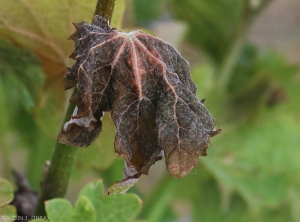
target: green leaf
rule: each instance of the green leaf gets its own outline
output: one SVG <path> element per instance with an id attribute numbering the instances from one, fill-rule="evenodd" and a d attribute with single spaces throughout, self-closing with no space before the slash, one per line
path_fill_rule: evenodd
<path id="1" fill-rule="evenodd" d="M 122 222 L 133 221 L 136 217 L 140 210 L 141 205 L 141 201 L 136 195 L 130 194 L 126 194 L 103 196 L 103 185 L 102 180 L 96 180 L 86 185 L 80 192 L 79 198 L 76 202 L 75 208 L 72 208 L 71 204 L 67 201 L 63 199 L 54 199 L 46 202 L 46 211 L 48 216 L 50 220 L 57 222 L 61 221 L 68 222 L 85 221 L 94 222 L 92 221 L 101 222 L 114 222 L 118 221 Z"/>
<path id="2" fill-rule="evenodd" d="M 236 194 L 230 197 L 227 202 L 221 201 L 221 197 L 220 192 L 215 182 L 210 180 L 211 181 L 202 181 L 200 187 L 198 188 L 200 191 L 198 195 L 193 197 L 193 210 L 192 208 L 193 221 L 213 222 L 222 221 L 227 222 L 236 221 L 243 222 L 247 222 L 254 221 L 248 211 L 247 206 L 243 200 Z"/>
<path id="3" fill-rule="evenodd" d="M 16 210 L 14 206 L 8 205 L 13 199 L 14 197 L 14 189 L 11 183 L 4 179 L 0 178 L 0 216 L 7 216 L 7 217 L 16 215 Z"/>
<path id="4" fill-rule="evenodd" d="M 65 93 L 62 84 L 62 80 L 59 80 L 60 85 L 55 80 L 44 86 L 44 74 L 41 68 L 41 64 L 34 54 L 23 49 L 15 46 L 7 40 L 0 39 L 0 79 L 3 84 L 0 88 L 0 94 L 3 95 L 3 105 L 1 105 L 0 112 L 6 114 L 1 117 L 5 117 L 4 124 L 8 127 L 12 126 L 22 133 L 18 135 L 23 136 L 23 137 L 20 141 L 26 140 L 34 138 L 30 129 L 36 129 L 35 125 L 31 117 L 27 115 L 21 105 L 22 105 L 28 113 L 34 116 L 41 129 L 53 138 L 56 138 L 62 119 L 62 114 L 65 108 Z M 52 121 L 48 121 L 46 126 L 45 121 L 48 119 L 52 119 Z M 7 131 L 8 128 L 3 129 Z"/>
<path id="5" fill-rule="evenodd" d="M 270 209 L 265 209 L 259 214 L 256 212 L 250 210 L 247 204 L 239 194 L 232 192 L 217 184 L 217 182 L 211 179 L 208 180 L 202 180 L 198 187 L 199 192 L 192 197 L 193 205 L 192 213 L 194 221 L 201 221 L 205 222 L 216 221 L 222 221 L 226 222 L 237 221 L 245 222 L 256 221 L 260 222 L 267 221 L 293 221 L 293 220 L 289 211 L 289 207 L 287 203 L 280 204 L 280 208 Z"/>
<path id="6" fill-rule="evenodd" d="M 59 222 L 72 222 L 71 218 L 73 211 L 72 205 L 66 200 L 57 198 L 47 201 L 46 200 L 45 206 L 47 214 L 48 217 L 50 221 Z"/>
<path id="7" fill-rule="evenodd" d="M 1 178 L 0 179 L 0 206 L 3 206 L 8 204 L 13 200 L 14 194 L 13 196 L 14 191 L 13 187 L 11 183 Z"/>
<path id="8" fill-rule="evenodd" d="M 104 189 L 102 180 L 97 180 L 85 185 L 85 187 L 81 190 L 80 195 L 80 196 L 84 196 L 88 198 L 91 202 L 95 208 L 96 209 L 100 208 L 100 201 L 99 201 L 103 196 Z M 98 219 L 98 211 L 96 211 L 97 217 Z"/>
<path id="9" fill-rule="evenodd" d="M 61 124 L 63 113 L 65 109 L 66 96 L 60 77 L 57 81 L 56 77 L 59 77 L 66 73 L 66 67 L 74 63 L 68 57 L 73 52 L 73 42 L 66 40 L 75 30 L 71 22 L 91 21 L 94 10 L 96 4 L 96 0 L 80 1 L 75 3 L 69 0 L 63 2 L 56 0 L 50 2 L 34 0 L 32 1 L 22 1 L 12 2 L 0 0 L 1 7 L 0 12 L 0 36 L 4 37 L 34 53 L 41 59 L 45 73 L 47 76 L 47 81 L 45 88 L 40 96 L 38 101 L 32 100 L 24 87 L 16 87 L 24 95 L 21 102 L 26 102 L 27 106 L 31 108 L 34 107 L 34 112 L 35 120 L 48 137 L 55 138 L 57 134 Z M 115 7 L 112 24 L 120 28 L 125 5 L 124 0 L 118 0 Z M 35 76 L 35 82 L 29 84 L 31 88 L 38 86 L 38 76 Z M 45 120 L 52 119 L 45 126 Z M 35 70 L 30 70 L 33 76 Z M 22 13 L 22 19 L 19 17 Z"/>
<path id="10" fill-rule="evenodd" d="M 17 215 L 16 208 L 14 206 L 10 205 L 5 205 L 7 206 L 1 206 L 0 209 L 0 216 L 3 216 L 10 218 L 15 216 Z M 0 221 L 2 221 L 1 218 L 2 217 L 0 217 Z"/>
<path id="11" fill-rule="evenodd" d="M 85 20 L 86 22 L 90 22 L 96 5 L 96 0 L 74 1 L 70 0 L 62 1 L 58 0 L 48 1 L 33 0 L 27 1 L 10 1 L 0 0 L 1 7 L 0 10 L 0 35 L 33 52 L 41 58 L 45 71 L 48 76 L 59 76 L 63 75 L 65 71 L 65 67 L 73 63 L 68 57 L 73 50 L 73 43 L 67 40 L 70 35 L 75 31 L 72 22 L 76 23 Z M 122 6 L 121 0 L 118 0 L 114 12 L 114 17 L 113 24 L 119 24 L 118 20 L 121 20 L 124 9 Z"/>
<path id="12" fill-rule="evenodd" d="M 95 209 L 91 202 L 88 198 L 84 196 L 80 196 L 76 203 L 73 215 L 71 221 L 74 222 L 83 222 L 81 221 L 95 222 L 96 220 L 96 214 Z"/>
<path id="13" fill-rule="evenodd" d="M 11 147 L 17 147 L 28 148 L 32 154 L 28 157 L 33 159 L 28 164 L 29 171 L 28 175 L 31 182 L 38 182 L 33 184 L 37 190 L 40 179 L 40 170 L 46 159 L 48 158 L 51 151 L 51 147 L 54 143 L 45 135 L 45 131 L 52 135 L 55 139 L 61 123 L 62 114 L 64 107 L 64 100 L 62 100 L 64 92 L 62 88 L 60 95 L 56 95 L 63 109 L 59 110 L 56 105 L 52 110 L 48 109 L 54 105 L 52 101 L 47 104 L 47 109 L 37 113 L 45 101 L 44 80 L 44 74 L 40 66 L 41 64 L 34 54 L 23 49 L 15 46 L 7 40 L 0 39 L 0 93 L 1 97 L 0 108 L 0 120 L 1 124 L 0 129 L 2 133 L 0 137 L 3 150 L 7 150 L 7 156 L 9 156 L 8 151 L 12 151 Z M 10 130 L 17 136 L 15 140 L 8 139 Z M 36 122 L 42 114 L 43 119 L 39 129 Z M 46 119 L 52 119 L 45 125 Z M 58 117 L 58 121 L 55 121 L 55 117 Z M 45 148 L 44 150 L 40 149 L 41 146 Z M 60 91 L 55 88 L 55 92 Z M 45 140 L 47 144 L 45 146 Z"/>
<path id="14" fill-rule="evenodd" d="M 103 198 L 102 203 L 102 208 L 98 209 L 100 216 L 97 221 L 109 222 L 118 221 L 123 222 L 132 221 L 137 215 L 140 210 L 141 206 L 141 201 L 136 195 L 132 194 L 113 194 Z"/>
<path id="15" fill-rule="evenodd" d="M 250 45 L 246 48 L 234 72 L 229 87 L 229 95 L 218 95 L 213 91 L 209 91 L 208 105 L 212 106 L 213 113 L 219 113 L 218 126 L 224 129 L 220 136 L 213 139 L 208 158 L 200 158 L 201 162 L 212 174 L 220 185 L 222 192 L 219 202 L 224 202 L 225 191 L 236 192 L 245 201 L 252 211 L 257 213 L 254 216 L 262 221 L 271 220 L 279 221 L 291 217 L 291 212 L 287 213 L 287 208 L 297 209 L 300 204 L 297 198 L 289 199 L 288 191 L 299 186 L 299 177 L 295 177 L 300 166 L 298 158 L 300 152 L 298 148 L 300 141 L 297 133 L 300 129 L 297 119 L 299 118 L 299 108 L 300 85 L 299 81 L 295 81 L 298 67 L 289 63 L 277 53 L 271 52 L 261 55 L 257 55 L 257 48 Z M 268 102 L 273 95 L 274 89 L 280 89 L 286 97 L 280 98 L 271 105 Z M 231 114 L 231 121 L 224 121 L 227 114 Z M 239 106 L 243 108 L 243 112 L 238 111 Z M 250 113 L 255 111 L 255 116 Z M 243 118 L 239 118 L 238 112 Z"/>
<path id="16" fill-rule="evenodd" d="M 31 110 L 35 106 L 36 106 L 39 100 L 41 91 L 44 81 L 44 76 L 43 72 L 40 67 L 40 63 L 36 57 L 31 53 L 23 49 L 13 46 L 13 44 L 6 40 L 0 39 L 0 65 L 1 81 L 4 81 L 7 86 L 6 90 L 7 90 L 11 93 L 5 92 L 1 92 L 8 97 L 7 99 L 10 105 L 13 104 L 20 103 L 24 105 L 27 110 Z M 13 90 L 9 90 L 10 89 L 15 89 Z"/>
<path id="17" fill-rule="evenodd" d="M 135 195 L 129 194 L 111 195 L 103 197 L 103 187 L 102 180 L 97 180 L 90 183 L 85 186 L 80 193 L 80 196 L 84 196 L 88 198 L 92 203 L 96 211 L 97 219 L 96 221 L 99 222 L 122 221 L 122 222 L 131 221 L 135 218 L 140 210 L 141 200 Z"/>
<path id="18" fill-rule="evenodd" d="M 278 207 L 280 203 L 287 198 L 287 191 L 288 187 L 295 185 L 299 179 L 294 177 L 300 166 L 298 159 L 300 152 L 297 148 L 300 141 L 299 137 L 293 132 L 299 132 L 300 128 L 291 117 L 284 115 L 265 120 L 261 119 L 255 123 L 241 127 L 235 132 L 223 132 L 222 136 L 214 141 L 214 148 L 210 150 L 210 158 L 205 158 L 201 159 L 204 165 L 210 170 L 220 183 L 228 189 L 235 190 L 248 202 L 249 206 L 255 210 L 263 209 L 261 207 Z"/>

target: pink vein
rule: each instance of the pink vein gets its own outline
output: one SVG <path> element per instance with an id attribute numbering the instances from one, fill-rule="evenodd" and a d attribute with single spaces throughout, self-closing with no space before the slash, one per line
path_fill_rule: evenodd
<path id="1" fill-rule="evenodd" d="M 133 52 L 134 68 L 134 73 L 133 71 L 136 81 L 137 79 L 137 83 L 139 98 L 139 100 L 141 100 L 143 95 L 142 94 L 142 83 L 140 77 L 140 73 L 138 65 L 138 62 L 139 58 L 137 56 L 135 45 L 132 38 L 129 38 L 130 43 L 132 47 Z"/>
<path id="2" fill-rule="evenodd" d="M 114 68 L 114 67 L 118 61 L 118 60 L 124 51 L 125 50 L 123 50 L 126 44 L 124 40 L 117 54 L 113 60 L 111 67 Z"/>
<path id="3" fill-rule="evenodd" d="M 179 129 L 180 128 L 177 120 L 176 111 L 176 105 L 178 101 L 178 97 L 174 88 L 169 82 L 166 76 L 167 67 L 166 66 L 161 59 L 156 58 L 153 54 L 149 52 L 147 48 L 140 42 L 138 38 L 134 37 L 138 46 L 141 47 L 146 54 L 152 58 L 154 58 L 158 63 L 162 65 L 163 71 L 163 75 L 162 75 L 164 79 L 170 88 L 172 92 L 174 95 L 175 99 L 174 103 L 173 108 L 174 121 L 171 123 L 176 122 L 177 128 L 176 138 L 177 138 L 178 153 L 178 157 L 179 161 L 181 159 L 181 155 L 179 155 L 181 148 L 180 150 L 181 145 L 180 147 Z M 160 129 L 159 135 L 160 137 L 160 133 L 163 131 L 161 130 Z M 177 167 L 180 168 L 179 164 Z M 166 126 L 162 128 L 164 129 Z M 180 161 L 179 162 L 180 164 Z"/>

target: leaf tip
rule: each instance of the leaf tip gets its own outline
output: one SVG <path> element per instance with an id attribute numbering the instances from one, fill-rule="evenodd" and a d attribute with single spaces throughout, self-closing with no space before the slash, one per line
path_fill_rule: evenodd
<path id="1" fill-rule="evenodd" d="M 220 129 L 216 129 L 218 130 L 211 131 L 209 132 L 209 136 L 212 137 L 213 137 L 221 133 L 222 130 Z"/>

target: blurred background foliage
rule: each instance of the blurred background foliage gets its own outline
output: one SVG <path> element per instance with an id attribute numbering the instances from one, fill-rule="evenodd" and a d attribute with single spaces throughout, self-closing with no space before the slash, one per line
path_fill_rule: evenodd
<path id="1" fill-rule="evenodd" d="M 265 10 L 281 1 L 263 0 L 151 0 L 117 0 L 115 15 L 122 16 L 126 4 L 122 29 L 142 28 L 173 44 L 190 61 L 192 77 L 198 86 L 198 99 L 207 98 L 206 105 L 217 121 L 218 127 L 222 129 L 222 133 L 213 139 L 207 157 L 201 157 L 198 168 L 185 178 L 179 179 L 172 178 L 167 174 L 163 161 L 158 162 L 150 171 L 150 175 L 142 177 L 139 183 L 128 192 L 138 194 L 143 201 L 142 210 L 138 218 L 153 221 L 300 221 L 300 146 L 300 120 L 300 87 L 299 64 L 292 64 L 286 56 L 279 52 L 263 49 L 250 39 L 251 27 Z M 78 1 L 42 1 L 38 0 L 24 1 L 19 0 L 11 1 L 0 0 L 0 172 L 2 178 L 11 179 L 11 169 L 15 168 L 26 174 L 33 189 L 38 191 L 44 162 L 50 158 L 69 97 L 63 90 L 62 79 L 67 67 L 73 64 L 68 58 L 74 43 L 66 40 L 74 30 L 70 22 L 90 21 L 96 1 L 92 0 Z M 104 115 L 103 130 L 99 138 L 88 149 L 80 149 L 74 168 L 67 197 L 73 203 L 80 187 L 96 177 L 102 177 L 106 187 L 122 177 L 123 160 L 114 153 L 113 146 L 115 130 L 109 115 Z M 116 20 L 111 24 L 121 29 L 121 23 Z"/>

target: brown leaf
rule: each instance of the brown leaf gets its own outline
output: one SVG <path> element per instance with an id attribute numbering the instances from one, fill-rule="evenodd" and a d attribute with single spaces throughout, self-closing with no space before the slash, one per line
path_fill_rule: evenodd
<path id="1" fill-rule="evenodd" d="M 115 151 L 126 159 L 124 181 L 134 178 L 138 178 L 141 174 L 147 174 L 151 165 L 161 158 L 165 153 L 167 166 L 170 174 L 175 177 L 182 177 L 189 173 L 191 169 L 197 165 L 199 155 L 205 156 L 210 137 L 221 131 L 215 129 L 215 121 L 203 104 L 196 97 L 196 87 L 190 78 L 189 65 L 173 47 L 161 40 L 140 31 L 133 31 L 129 33 L 124 33 L 110 28 L 103 18 L 96 16 L 92 25 L 88 25 L 84 22 L 75 25 L 76 31 L 70 38 L 75 41 L 75 51 L 71 54 L 77 61 L 64 78 L 65 88 L 77 87 L 77 94 L 75 98 L 77 106 L 72 118 L 64 127 L 58 138 L 59 142 L 83 146 L 87 146 L 96 138 L 95 129 L 101 130 L 101 120 L 102 112 L 110 112 L 116 128 Z"/>

